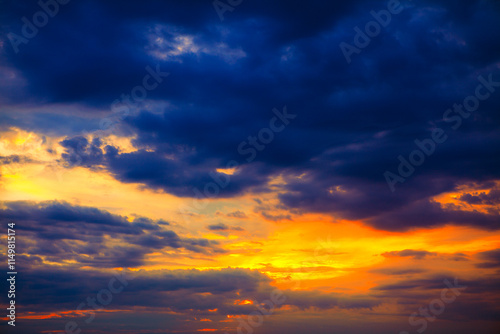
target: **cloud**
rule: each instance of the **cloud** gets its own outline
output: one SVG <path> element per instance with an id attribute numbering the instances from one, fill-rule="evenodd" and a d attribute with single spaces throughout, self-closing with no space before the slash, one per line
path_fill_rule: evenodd
<path id="1" fill-rule="evenodd" d="M 243 219 L 248 218 L 246 214 L 243 212 L 239 210 L 238 210 L 231 212 L 226 215 L 229 217 L 241 219 Z"/>
<path id="2" fill-rule="evenodd" d="M 236 226 L 229 226 L 225 224 L 221 223 L 219 223 L 217 224 L 208 225 L 207 227 L 208 229 L 214 231 L 225 231 L 232 230 L 239 231 L 243 231 L 244 229 L 240 227 Z"/>
<path id="3" fill-rule="evenodd" d="M 97 208 L 72 205 L 66 202 L 54 201 L 47 201 L 38 203 L 24 201 L 2 202 L 3 207 L 0 211 L 3 217 L 15 221 L 19 230 L 26 236 L 19 240 L 20 247 L 30 256 L 42 256 L 50 262 L 64 262 L 103 268 L 116 267 L 135 267 L 143 264 L 146 254 L 165 249 L 180 250 L 207 255 L 225 253 L 216 241 L 183 237 L 171 230 L 164 228 L 169 224 L 162 220 L 154 221 L 145 217 L 136 217 L 133 221 L 129 222 L 126 217 L 112 214 L 108 212 Z"/>
<path id="4" fill-rule="evenodd" d="M 276 221 L 287 220 L 293 220 L 290 214 L 282 214 L 274 215 L 271 213 L 264 211 L 262 211 L 261 214 L 265 219 L 276 222 Z"/>
<path id="5" fill-rule="evenodd" d="M 436 0 L 421 6 L 409 4 L 348 66 L 338 44 L 353 41 L 355 34 L 353 28 L 373 19 L 369 12 L 379 6 L 369 1 L 332 2 L 326 5 L 318 1 L 309 2 L 307 7 L 282 1 L 270 3 L 258 1 L 240 8 L 222 23 L 212 8 L 194 2 L 148 1 L 115 9 L 112 1 L 93 1 L 66 7 L 65 15 L 59 15 L 15 55 L 6 39 L 2 48 L 7 86 L 23 80 L 16 93 L 4 95 L 9 110 L 35 104 L 66 106 L 76 105 L 87 111 L 85 128 L 98 124 L 113 102 L 122 97 L 132 99 L 132 89 L 141 84 L 147 66 L 158 66 L 171 75 L 136 106 L 137 111 L 123 116 L 118 134 L 132 138 L 135 150 L 124 152 L 113 146 L 98 145 L 77 132 L 80 118 L 61 111 L 59 121 L 48 111 L 44 113 L 26 112 L 22 120 L 9 114 L 6 121 L 42 131 L 57 128 L 59 133 L 65 129 L 67 138 L 60 143 L 67 151 L 60 157 L 70 165 L 105 169 L 120 182 L 137 183 L 178 196 L 195 198 L 207 185 L 228 183 L 213 197 L 230 198 L 246 194 L 277 193 L 283 208 L 291 212 L 325 213 L 340 219 L 359 220 L 383 230 L 404 230 L 452 224 L 477 226 L 486 229 L 498 229 L 497 214 L 470 213 L 440 208 L 431 201 L 435 196 L 460 189 L 463 184 L 492 182 L 500 179 L 500 160 L 495 149 L 500 143 L 498 110 L 500 95 L 496 91 L 455 131 L 441 115 L 475 91 L 479 75 L 497 82 L 500 77 L 498 60 L 500 29 L 497 6 L 490 0 L 468 5 Z M 427 138 L 434 128 L 442 128 L 448 137 L 413 175 L 392 194 L 383 177 L 384 172 L 398 170 L 398 155 L 408 156 L 415 148 L 414 140 Z M 239 145 L 269 125 L 273 108 L 284 106 L 297 117 L 249 162 L 238 150 Z M 5 9 L 9 14 L 2 29 L 19 31 L 19 17 L 37 9 L 37 4 L 22 6 L 9 3 Z M 234 176 L 218 172 L 233 160 L 240 163 Z M 496 191 L 491 191 L 491 199 L 463 196 L 463 200 L 496 202 Z M 268 220 L 288 219 L 288 215 L 273 217 L 266 213 Z M 283 184 L 270 185 L 277 178 L 282 178 Z M 55 58 L 53 54 L 65 54 L 64 59 Z"/>
<path id="6" fill-rule="evenodd" d="M 92 167 L 91 166 L 102 163 L 103 159 L 103 152 L 100 147 L 102 144 L 100 139 L 96 137 L 90 143 L 84 136 L 78 136 L 73 138 L 64 140 L 60 142 L 60 145 L 65 148 L 67 153 L 64 153 L 60 156 L 65 160 L 71 165 Z"/>
<path id="7" fill-rule="evenodd" d="M 500 204 L 500 189 L 495 188 L 490 190 L 488 193 L 484 192 L 479 192 L 481 193 L 476 192 L 472 194 L 468 193 L 462 194 L 458 199 L 469 204 L 474 205 L 495 205 Z"/>
<path id="8" fill-rule="evenodd" d="M 7 156 L 0 156 L 0 165 L 17 164 L 22 164 L 34 162 L 30 157 L 19 155 L 11 155 Z"/>
<path id="9" fill-rule="evenodd" d="M 397 231 L 407 230 L 410 227 L 432 227 L 446 224 L 467 225 L 490 230 L 495 230 L 500 228 L 500 216 L 498 212 L 491 212 L 485 213 L 474 210 L 468 211 L 452 208 L 445 207 L 441 204 L 433 201 L 427 201 L 417 201 L 405 207 L 398 208 L 392 211 L 370 219 L 370 223 L 377 227 Z"/>
<path id="10" fill-rule="evenodd" d="M 402 268 L 378 268 L 380 269 L 376 269 L 369 271 L 373 273 L 377 273 L 391 276 L 408 275 L 418 274 L 426 272 L 428 270 L 417 268 L 410 268 L 406 269 Z M 388 255 L 383 255 L 383 256 L 387 256 Z"/>
<path id="11" fill-rule="evenodd" d="M 394 251 L 382 253 L 381 255 L 385 257 L 413 257 L 413 259 L 415 259 L 419 260 L 424 258 L 427 256 L 435 256 L 438 254 L 434 252 L 429 252 L 424 250 L 420 250 L 404 249 L 406 250 L 398 251 Z"/>
<path id="12" fill-rule="evenodd" d="M 478 258 L 486 262 L 483 262 L 476 264 L 476 267 L 481 268 L 496 268 L 500 267 L 500 249 L 494 249 L 496 250 L 492 250 L 478 253 Z"/>
<path id="13" fill-rule="evenodd" d="M 120 301 L 113 304 L 113 308 L 124 310 L 136 307 L 145 307 L 162 310 L 174 310 L 185 316 L 194 310 L 201 314 L 209 314 L 210 309 L 217 309 L 217 314 L 225 315 L 248 314 L 256 309 L 254 305 L 239 305 L 234 301 L 244 299 L 262 302 L 269 299 L 274 288 L 269 277 L 254 270 L 231 268 L 216 270 L 165 270 L 129 272 L 124 277 L 131 277 L 123 292 L 115 297 Z M 41 267 L 34 270 L 26 269 L 23 277 L 19 277 L 18 287 L 24 292 L 19 298 L 19 303 L 22 302 L 27 311 L 55 311 L 63 309 L 74 309 L 75 303 L 84 302 L 90 296 L 94 295 L 102 289 L 107 287 L 110 279 L 117 273 L 75 269 L 70 271 L 54 267 Z M 281 307 L 287 305 L 295 306 L 301 309 L 307 309 L 315 307 L 323 309 L 342 308 L 349 309 L 370 308 L 378 303 L 368 296 L 349 297 L 339 294 L 302 291 L 281 290 L 285 303 L 276 306 L 278 312 Z M 54 273 L 60 278 L 56 281 L 52 280 Z"/>
<path id="14" fill-rule="evenodd" d="M 439 316 L 440 319 L 452 320 L 461 319 L 479 319 L 489 321 L 495 321 L 500 314 L 495 295 L 499 290 L 498 284 L 494 282 L 499 278 L 497 277 L 487 277 L 468 279 L 444 275 L 434 274 L 423 278 L 415 279 L 403 279 L 395 283 L 387 284 L 383 284 L 371 289 L 379 298 L 395 299 L 398 300 L 398 304 L 404 306 L 405 312 L 409 315 L 415 312 L 419 312 L 420 307 L 428 307 L 430 300 L 441 298 L 441 293 L 445 288 L 454 287 L 461 287 L 459 290 L 460 294 L 456 298 L 454 302 L 446 305 L 446 311 Z M 448 284 L 444 282 L 447 280 Z"/>

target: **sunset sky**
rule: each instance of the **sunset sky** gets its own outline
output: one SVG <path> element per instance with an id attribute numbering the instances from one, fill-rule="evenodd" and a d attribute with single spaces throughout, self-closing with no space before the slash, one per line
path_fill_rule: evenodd
<path id="1" fill-rule="evenodd" d="M 0 333 L 140 334 L 167 333 L 323 334 L 500 333 L 500 2 L 492 0 L 474 1 L 322 1 L 190 0 L 164 1 L 56 0 L 28 1 L 0 0 L 0 207 L 2 271 Z M 16 327 L 7 324 L 7 225 L 16 223 Z"/>

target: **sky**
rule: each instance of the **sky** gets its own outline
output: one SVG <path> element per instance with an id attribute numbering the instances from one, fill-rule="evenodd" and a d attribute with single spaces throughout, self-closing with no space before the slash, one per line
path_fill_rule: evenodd
<path id="1" fill-rule="evenodd" d="M 343 1 L 180 0 L 174 1 L 47 0 L 35 1 L 0 0 L 0 202 L 2 281 L 0 324 L 1 333 L 140 334 L 167 333 L 323 334 L 500 333 L 500 2 L 492 0 L 468 1 L 435 0 Z M 15 326 L 9 325 L 8 241 L 8 223 L 15 223 L 16 243 Z"/>

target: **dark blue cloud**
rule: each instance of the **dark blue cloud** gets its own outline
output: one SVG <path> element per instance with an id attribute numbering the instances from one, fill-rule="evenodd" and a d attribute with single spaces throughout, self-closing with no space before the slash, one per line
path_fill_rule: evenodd
<path id="1" fill-rule="evenodd" d="M 18 286 L 24 293 L 18 298 L 26 310 L 40 312 L 67 310 L 74 310 L 80 302 L 86 302 L 87 297 L 93 297 L 103 289 L 108 288 L 109 281 L 118 275 L 127 280 L 127 284 L 122 291 L 114 296 L 113 309 L 126 310 L 132 307 L 146 307 L 161 310 L 176 310 L 182 317 L 195 311 L 201 315 L 210 315 L 209 310 L 216 309 L 216 313 L 221 315 L 248 314 L 256 309 L 254 305 L 236 305 L 235 300 L 246 300 L 262 301 L 269 300 L 272 292 L 277 289 L 271 285 L 272 281 L 269 277 L 255 270 L 232 268 L 226 268 L 219 270 L 167 270 L 128 272 L 119 272 L 83 270 L 76 269 L 72 272 L 51 266 L 49 271 L 47 268 L 26 269 L 23 277 L 19 276 Z M 368 296 L 350 298 L 341 294 L 283 290 L 277 297 L 284 300 L 282 304 L 274 306 L 278 309 L 284 305 L 293 305 L 303 309 L 314 307 L 325 309 L 337 307 L 349 309 L 358 308 L 370 308 L 378 303 Z M 58 276 L 58 280 L 53 280 L 54 274 Z M 114 286 L 120 286 L 119 282 Z"/>
<path id="2" fill-rule="evenodd" d="M 500 203 L 500 189 L 494 188 L 489 191 L 488 193 L 480 192 L 472 194 L 468 193 L 462 194 L 458 199 L 462 201 L 472 205 L 482 205 L 480 204 L 489 205 L 496 205 Z"/>
<path id="3" fill-rule="evenodd" d="M 446 304 L 446 311 L 438 317 L 442 319 L 455 320 L 459 318 L 464 319 L 480 319 L 490 321 L 495 321 L 500 313 L 500 309 L 496 305 L 496 299 L 495 294 L 499 289 L 495 281 L 499 277 L 485 277 L 474 279 L 461 279 L 455 276 L 455 278 L 443 274 L 441 275 L 434 275 L 419 279 L 404 279 L 394 283 L 383 285 L 379 285 L 371 290 L 378 296 L 382 298 L 398 298 L 399 304 L 405 308 L 407 314 L 410 315 L 415 312 L 418 314 L 423 307 L 429 307 L 429 302 L 435 298 L 440 298 L 443 289 L 452 288 L 458 288 L 454 301 L 450 304 Z M 449 290 L 446 297 L 453 296 Z"/>
<path id="4" fill-rule="evenodd" d="M 146 66 L 170 73 L 156 88 L 148 92 L 149 103 L 133 103 L 134 112 L 124 112 L 120 117 L 118 134 L 132 136 L 136 151 L 123 153 L 115 147 L 95 144 L 77 134 L 75 125 L 67 128 L 67 138 L 61 144 L 68 150 L 62 157 L 71 165 L 107 168 L 119 181 L 138 183 L 182 197 L 196 197 L 209 184 L 225 183 L 229 176 L 216 171 L 234 160 L 239 163 L 238 171 L 214 196 L 229 197 L 246 193 L 271 191 L 268 182 L 279 175 L 287 182 L 278 192 L 282 207 L 294 212 L 322 212 L 348 219 L 360 219 L 380 229 L 400 230 L 453 223 L 498 229 L 497 214 L 465 213 L 437 207 L 431 200 L 434 196 L 459 189 L 464 184 L 488 184 L 500 178 L 499 92 L 495 91 L 455 130 L 442 118 L 445 111 L 474 93 L 480 76 L 500 82 L 499 7 L 493 0 L 464 3 L 432 0 L 417 2 L 402 2 L 403 10 L 348 63 L 339 46 L 340 42 L 353 43 L 356 25 L 362 29 L 373 18 L 370 12 L 384 10 L 387 4 L 375 1 L 324 2 L 256 1 L 241 4 L 221 22 L 209 1 L 148 1 L 117 6 L 113 1 L 71 2 L 16 54 L 5 37 L 1 57 L 16 76 L 6 76 L 8 85 L 20 88 L 3 97 L 10 109 L 27 102 L 83 105 L 95 116 L 86 125 L 99 123 L 103 110 L 113 113 L 111 104 L 123 94 L 130 95 L 148 72 Z M 398 156 L 407 157 L 416 148 L 413 140 L 429 138 L 434 128 L 443 128 L 448 137 L 413 175 L 391 193 L 383 175 L 398 168 Z M 238 150 L 239 145 L 268 126 L 275 107 L 281 110 L 284 104 L 297 117 L 249 162 L 249 155 Z M 37 5 L 6 2 L 9 14 L 1 31 L 20 31 L 20 17 L 36 11 Z M 60 129 L 67 119 L 56 120 L 47 116 L 54 127 Z M 33 129 L 36 122 L 25 120 L 24 125 Z M 50 127 L 46 122 L 40 122 L 40 132 Z M 26 84 L 17 86 L 21 77 Z"/>
<path id="5" fill-rule="evenodd" d="M 426 257 L 427 256 L 434 256 L 438 254 L 434 252 L 430 252 L 423 250 L 418 250 L 406 249 L 402 251 L 396 251 L 386 252 L 382 254 L 381 255 L 385 257 L 392 257 L 396 256 L 403 257 L 413 257 L 413 259 L 422 259 Z"/>
<path id="6" fill-rule="evenodd" d="M 496 250 L 485 251 L 487 252 L 482 252 L 478 254 L 479 259 L 485 261 L 485 262 L 478 263 L 476 266 L 479 268 L 499 268 L 500 266 L 500 249 L 494 249 Z"/>
<path id="7" fill-rule="evenodd" d="M 15 154 L 15 155 L 4 156 L 0 156 L 0 165 L 5 165 L 21 163 L 23 164 L 26 163 L 30 163 L 35 161 L 29 157 Z"/>
<path id="8" fill-rule="evenodd" d="M 3 202 L 4 208 L 0 209 L 0 213 L 3 218 L 15 221 L 17 229 L 25 236 L 17 242 L 24 253 L 33 256 L 44 256 L 53 263 L 71 259 L 80 265 L 108 268 L 140 266 L 143 262 L 146 254 L 166 248 L 182 250 L 206 255 L 224 253 L 223 249 L 219 247 L 218 242 L 199 238 L 185 238 L 170 230 L 162 227 L 170 225 L 163 220 L 154 221 L 145 217 L 136 217 L 131 222 L 124 216 L 119 216 L 97 208 L 71 205 L 65 202 L 49 201 L 38 203 L 22 201 L 15 202 Z M 109 239 L 114 242 L 108 243 Z"/>
<path id="9" fill-rule="evenodd" d="M 217 223 L 219 224 L 212 224 L 207 226 L 208 229 L 212 231 L 227 231 L 231 230 L 242 231 L 244 230 L 240 227 L 236 226 L 229 226 L 225 224 L 221 223 Z"/>

